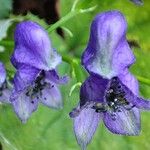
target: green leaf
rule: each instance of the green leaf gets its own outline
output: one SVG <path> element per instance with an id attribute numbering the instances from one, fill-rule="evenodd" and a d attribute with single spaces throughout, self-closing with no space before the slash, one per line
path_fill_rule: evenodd
<path id="1" fill-rule="evenodd" d="M 9 27 L 10 27 L 12 23 L 12 19 L 6 19 L 4 20 L 0 20 L 0 42 L 4 37 L 5 39 L 7 35 L 7 31 Z"/>
<path id="2" fill-rule="evenodd" d="M 0 19 L 8 17 L 11 9 L 12 9 L 12 0 L 0 0 Z"/>
<path id="3" fill-rule="evenodd" d="M 0 41 L 5 38 L 7 37 L 7 33 L 8 29 L 11 25 L 12 23 L 12 19 L 7 19 L 3 20 L 0 20 Z M 4 52 L 5 48 L 6 47 L 0 46 L 0 52 Z"/>

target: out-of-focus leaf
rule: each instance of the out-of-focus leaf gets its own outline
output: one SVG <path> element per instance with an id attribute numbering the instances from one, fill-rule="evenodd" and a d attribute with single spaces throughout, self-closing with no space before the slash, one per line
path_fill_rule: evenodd
<path id="1" fill-rule="evenodd" d="M 8 29 L 11 25 L 12 23 L 12 19 L 6 19 L 4 20 L 0 20 L 0 41 L 5 38 L 6 38 Z M 0 52 L 3 52 L 5 49 L 3 46 L 0 46 Z"/>
<path id="2" fill-rule="evenodd" d="M 4 52 L 5 50 L 6 49 L 2 46 L 0 46 L 0 52 Z"/>
<path id="3" fill-rule="evenodd" d="M 7 36 L 7 31 L 8 29 L 12 23 L 12 19 L 6 19 L 4 20 L 0 20 L 0 40 L 1 40 Z"/>
<path id="4" fill-rule="evenodd" d="M 3 150 L 3 147 L 4 147 L 5 150 L 6 148 L 8 149 L 15 150 L 19 150 L 14 146 L 13 146 L 9 140 L 1 133 L 0 134 L 0 140 L 2 143 L 2 144 L 0 143 L 0 150 Z M 3 144 L 3 146 L 1 145 Z"/>
<path id="5" fill-rule="evenodd" d="M 0 0 L 0 19 L 8 17 L 11 9 L 12 9 L 12 0 Z"/>

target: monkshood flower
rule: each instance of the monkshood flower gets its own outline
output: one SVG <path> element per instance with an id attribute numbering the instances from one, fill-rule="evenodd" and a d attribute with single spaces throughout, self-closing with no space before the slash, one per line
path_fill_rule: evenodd
<path id="1" fill-rule="evenodd" d="M 90 142 L 101 120 L 103 121 L 108 130 L 115 134 L 128 135 L 138 135 L 140 132 L 140 109 L 150 109 L 150 101 L 147 101 L 139 97 L 139 92 L 138 83 L 134 76 L 128 71 L 129 66 L 134 63 L 135 59 L 133 54 L 127 42 L 126 37 L 126 30 L 127 26 L 126 21 L 124 17 L 120 12 L 116 11 L 108 11 L 110 12 L 105 12 L 96 16 L 91 26 L 91 33 L 87 48 L 85 50 L 82 57 L 82 62 L 83 66 L 87 69 L 90 75 L 85 81 L 82 85 L 80 91 L 80 100 L 78 106 L 74 108 L 70 115 L 73 119 L 74 123 L 74 131 L 78 142 L 82 149 L 86 149 L 87 144 Z"/>
<path id="2" fill-rule="evenodd" d="M 62 101 L 61 94 L 58 88 L 58 84 L 65 84 L 67 81 L 67 77 L 59 77 L 56 71 L 56 66 L 61 63 L 61 58 L 53 48 L 52 48 L 50 40 L 46 31 L 38 24 L 31 21 L 25 21 L 17 25 L 14 38 L 15 42 L 15 46 L 13 54 L 11 58 L 12 63 L 17 70 L 14 79 L 14 89 L 11 96 L 11 101 L 15 111 L 17 115 L 21 120 L 21 121 L 25 123 L 32 113 L 32 112 L 36 110 L 38 106 L 38 103 L 42 103 L 47 106 L 51 108 L 62 108 Z"/>
<path id="3" fill-rule="evenodd" d="M 10 103 L 9 99 L 10 99 L 11 90 L 11 86 L 10 82 L 6 79 L 6 71 L 4 66 L 3 63 L 0 62 L 0 102 L 5 103 Z"/>
<path id="4" fill-rule="evenodd" d="M 129 0 L 132 2 L 136 4 L 137 5 L 143 5 L 143 1 L 141 0 Z"/>

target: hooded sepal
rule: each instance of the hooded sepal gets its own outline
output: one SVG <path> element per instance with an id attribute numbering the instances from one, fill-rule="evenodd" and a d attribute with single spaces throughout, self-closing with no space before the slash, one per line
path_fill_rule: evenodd
<path id="1" fill-rule="evenodd" d="M 41 26 L 34 22 L 30 21 L 25 21 L 18 24 L 15 31 L 15 38 L 14 36 L 15 42 L 15 47 L 14 52 L 12 56 L 12 63 L 16 68 L 19 63 L 23 63 L 24 64 L 29 65 L 38 69 L 48 70 L 55 69 L 55 68 L 61 61 L 61 56 L 58 55 L 56 51 L 51 45 L 50 38 L 49 40 L 48 34 Z"/>
<path id="2" fill-rule="evenodd" d="M 134 63 L 135 59 L 126 39 L 126 34 L 127 24 L 125 19 L 123 15 L 118 11 L 110 11 L 102 13 L 96 16 L 92 23 L 91 28 L 91 32 L 89 41 L 87 47 L 84 52 L 82 58 L 82 63 L 86 69 L 90 72 L 98 74 L 103 77 L 111 79 L 111 78 L 120 74 L 120 72 Z"/>

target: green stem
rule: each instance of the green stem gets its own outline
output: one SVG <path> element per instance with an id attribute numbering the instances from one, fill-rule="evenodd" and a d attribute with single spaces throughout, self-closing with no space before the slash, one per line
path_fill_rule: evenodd
<path id="1" fill-rule="evenodd" d="M 62 55 L 62 59 L 63 61 L 69 63 L 67 64 L 72 64 L 73 62 L 73 58 L 69 56 L 69 57 L 65 55 Z"/>
<path id="2" fill-rule="evenodd" d="M 138 80 L 138 81 L 142 83 L 150 86 L 150 79 L 145 78 L 140 76 L 136 76 Z"/>
<path id="3" fill-rule="evenodd" d="M 80 13 L 80 11 L 77 10 L 69 12 L 66 16 L 63 17 L 58 21 L 54 24 L 52 25 L 48 28 L 47 29 L 48 32 L 50 33 L 51 32 L 60 26 L 64 23 L 67 22 L 67 21 Z"/>
<path id="4" fill-rule="evenodd" d="M 68 63 L 69 64 L 80 63 L 80 60 L 77 58 L 71 57 L 73 56 L 66 55 L 62 55 L 61 54 L 62 58 L 63 61 Z"/>
<path id="5" fill-rule="evenodd" d="M 13 47 L 14 46 L 14 42 L 12 41 L 8 41 L 2 40 L 4 41 L 0 41 L 0 45 L 5 46 Z"/>
<path id="6" fill-rule="evenodd" d="M 76 16 L 76 15 L 85 13 L 92 12 L 97 6 L 98 5 L 89 8 L 81 9 L 77 10 L 79 9 L 75 9 L 76 5 L 76 3 L 75 1 L 75 5 L 74 5 L 72 10 L 65 16 L 63 17 L 58 21 L 54 24 L 47 28 L 48 33 L 52 32 L 54 30 L 59 27 L 70 19 Z M 78 0 L 77 1 L 78 3 Z"/>

